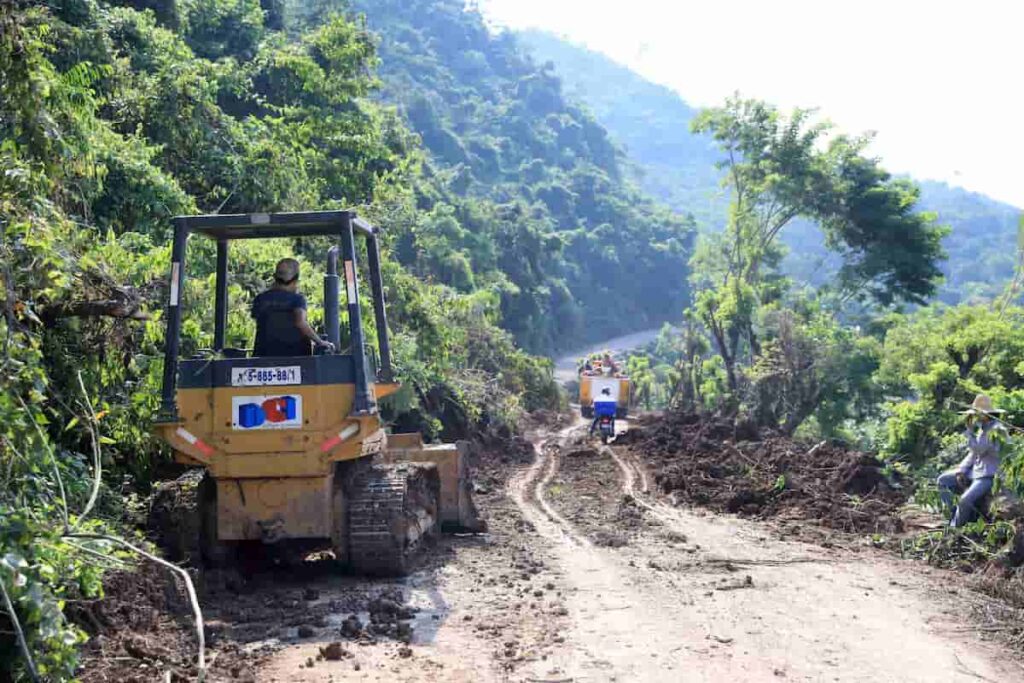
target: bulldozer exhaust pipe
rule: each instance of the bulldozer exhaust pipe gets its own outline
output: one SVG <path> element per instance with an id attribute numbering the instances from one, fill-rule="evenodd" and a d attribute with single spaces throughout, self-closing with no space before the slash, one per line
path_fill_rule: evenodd
<path id="1" fill-rule="evenodd" d="M 337 246 L 332 246 L 327 253 L 327 267 L 324 279 L 324 320 L 327 339 L 340 351 L 340 278 L 338 272 L 338 260 L 339 250 Z"/>

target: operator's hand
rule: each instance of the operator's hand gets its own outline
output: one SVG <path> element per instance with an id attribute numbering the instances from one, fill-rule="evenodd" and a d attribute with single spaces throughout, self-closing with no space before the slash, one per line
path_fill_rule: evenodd
<path id="1" fill-rule="evenodd" d="M 963 488 L 967 488 L 969 482 L 966 475 L 962 472 L 957 472 L 956 477 L 956 481 L 959 487 Z"/>
<path id="2" fill-rule="evenodd" d="M 317 343 L 318 348 L 325 349 L 327 353 L 334 353 L 336 346 L 330 341 L 321 339 Z"/>

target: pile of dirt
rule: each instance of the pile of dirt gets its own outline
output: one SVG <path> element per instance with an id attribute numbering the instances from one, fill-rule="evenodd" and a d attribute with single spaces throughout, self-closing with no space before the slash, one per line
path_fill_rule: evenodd
<path id="1" fill-rule="evenodd" d="M 668 413 L 654 426 L 630 430 L 628 439 L 634 452 L 641 456 L 654 474 L 658 487 L 676 501 L 752 517 L 816 521 L 827 528 L 845 532 L 891 534 L 903 530 L 898 511 L 911 494 L 909 483 L 895 480 L 884 469 L 884 464 L 873 456 L 831 442 L 804 443 L 780 435 L 760 435 L 750 424 L 687 413 Z"/>
<path id="2" fill-rule="evenodd" d="M 90 636 L 82 652 L 83 667 L 79 679 L 85 683 L 116 681 L 127 683 L 163 680 L 168 673 L 175 682 L 196 680 L 198 646 L 194 622 L 184 589 L 170 572 L 151 563 L 144 563 L 133 571 L 123 570 L 109 572 L 104 580 L 104 597 L 98 600 L 68 602 L 66 615 Z M 258 651 L 246 652 L 234 644 L 226 643 L 221 646 L 208 647 L 206 655 L 210 663 L 207 681 L 256 681 L 255 672 L 264 654 Z"/>
<path id="3" fill-rule="evenodd" d="M 520 467 L 532 463 L 535 457 L 534 446 L 527 440 L 519 435 L 503 439 L 486 439 L 480 438 L 466 443 L 469 460 L 469 468 L 473 484 L 473 492 L 475 496 L 487 496 L 498 493 L 503 489 L 509 478 Z"/>
<path id="4" fill-rule="evenodd" d="M 518 423 L 518 427 L 521 433 L 527 434 L 538 431 L 557 431 L 573 423 L 574 416 L 568 412 L 557 411 L 545 409 L 539 409 L 525 415 Z"/>

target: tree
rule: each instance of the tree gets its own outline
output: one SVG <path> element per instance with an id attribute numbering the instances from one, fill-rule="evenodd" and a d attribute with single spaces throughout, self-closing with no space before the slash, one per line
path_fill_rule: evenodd
<path id="1" fill-rule="evenodd" d="M 710 333 L 723 362 L 731 391 L 738 390 L 740 378 L 737 369 L 745 352 L 749 366 L 762 351 L 754 325 L 759 307 L 782 298 L 789 285 L 777 272 L 782 253 L 778 235 L 799 216 L 817 222 L 825 232 L 828 246 L 842 256 L 844 265 L 836 286 L 847 297 L 872 297 L 883 305 L 897 300 L 920 303 L 933 293 L 940 273 L 936 263 L 943 256 L 940 245 L 943 229 L 935 225 L 931 216 L 913 213 L 917 190 L 905 181 L 895 181 L 873 160 L 862 155 L 869 138 L 832 137 L 829 123 L 813 120 L 813 111 L 796 109 L 786 116 L 764 102 L 733 97 L 722 107 L 705 110 L 692 122 L 695 133 L 711 133 L 725 156 L 720 163 L 732 198 L 725 232 L 706 241 L 693 257 L 693 278 L 701 288 L 694 311 Z"/>

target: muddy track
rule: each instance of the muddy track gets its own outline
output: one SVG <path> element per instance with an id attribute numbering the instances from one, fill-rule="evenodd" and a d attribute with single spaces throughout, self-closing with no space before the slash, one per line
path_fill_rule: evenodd
<path id="1" fill-rule="evenodd" d="M 1000 661 L 997 649 L 966 634 L 958 609 L 956 578 L 870 550 L 827 549 L 777 539 L 769 528 L 750 521 L 678 509 L 655 497 L 644 465 L 627 447 L 593 447 L 597 459 L 563 458 L 567 442 L 573 428 L 535 438 L 537 460 L 510 480 L 509 495 L 549 547 L 567 589 L 568 627 L 563 647 L 533 669 L 539 679 L 581 682 L 590 681 L 848 680 L 857 681 L 1011 681 L 1024 679 L 1024 671 L 1012 662 Z M 591 499 L 596 511 L 616 509 L 610 495 L 641 507 L 644 523 L 624 548 L 596 547 L 565 515 Z M 619 474 L 617 484 L 603 488 L 586 479 L 586 468 Z M 550 495 L 557 480 L 560 486 L 586 483 L 586 488 Z M 605 522 L 611 530 L 622 521 L 609 515 Z M 614 464 L 609 472 L 599 458 Z"/>
<path id="2" fill-rule="evenodd" d="M 542 429 L 533 439 L 534 455 L 525 446 L 501 449 L 479 467 L 477 503 L 491 524 L 488 534 L 441 536 L 412 575 L 402 580 L 376 581 L 338 573 L 320 561 L 297 571 L 275 571 L 224 590 L 205 606 L 213 651 L 225 680 L 325 683 L 338 680 L 467 683 L 747 681 L 1022 681 L 1024 671 L 1011 656 L 978 638 L 965 614 L 965 589 L 956 576 L 864 547 L 828 548 L 779 539 L 772 527 L 745 519 L 676 507 L 658 496 L 642 460 L 626 446 L 600 446 L 583 438 L 580 420 L 567 429 Z M 389 632 L 346 637 L 344 623 L 354 615 L 368 625 L 367 605 L 383 593 L 414 610 L 404 641 Z M 236 676 L 230 663 L 244 658 L 255 668 L 255 677 Z M 321 651 L 339 641 L 344 655 L 329 661 Z M 137 674 L 136 680 L 154 680 L 151 660 Z M 117 680 L 98 669 L 94 680 Z M 114 647 L 112 658 L 129 659 Z M 602 533 L 620 542 L 602 543 Z"/>
<path id="3" fill-rule="evenodd" d="M 601 449 L 614 460 L 622 474 L 622 489 L 625 494 L 637 497 L 646 495 L 650 492 L 649 477 L 646 469 L 635 455 L 630 451 L 622 451 L 606 446 Z"/>
<path id="4" fill-rule="evenodd" d="M 508 495 L 515 502 L 524 518 L 548 536 L 560 536 L 571 543 L 583 547 L 589 546 L 590 542 L 584 537 L 577 533 L 574 527 L 551 506 L 546 497 L 545 490 L 558 470 L 559 464 L 558 450 L 545 448 L 546 439 L 534 439 L 535 459 L 534 463 L 524 470 L 512 477 L 508 485 Z M 565 437 L 574 427 L 570 427 L 562 431 L 559 436 Z"/>

